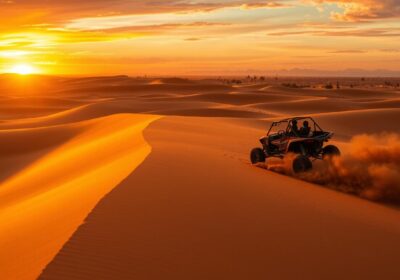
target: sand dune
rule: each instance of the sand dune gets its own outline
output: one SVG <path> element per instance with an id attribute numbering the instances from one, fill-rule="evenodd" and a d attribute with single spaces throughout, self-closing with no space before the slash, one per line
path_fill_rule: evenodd
<path id="1" fill-rule="evenodd" d="M 34 279 L 45 265 L 50 261 L 100 199 L 135 169 L 151 150 L 144 140 L 140 132 L 155 118 L 150 116 L 116 115 L 100 119 L 96 119 L 74 125 L 70 125 L 22 131 L 26 135 L 14 135 L 13 131 L 5 132 L 8 136 L 0 135 L 2 147 L 13 147 L 16 152 L 8 151 L 11 158 L 19 153 L 29 153 L 8 142 L 8 138 L 19 139 L 24 143 L 39 143 L 29 147 L 33 150 L 41 149 L 43 145 L 56 147 L 48 151 L 6 180 L 0 186 L 0 215 L 1 219 L 0 246 L 4 254 L 0 254 L 0 268 L 2 279 Z"/>
<path id="2" fill-rule="evenodd" d="M 384 132 L 395 132 L 400 133 L 400 128 L 398 124 L 398 118 L 400 115 L 400 109 L 372 109 L 370 110 L 351 111 L 345 112 L 333 113 L 319 114 L 314 117 L 325 127 L 337 132 L 338 135 L 344 135 L 348 137 L 354 136 L 354 135 L 367 133 L 374 134 Z"/>
<path id="3" fill-rule="evenodd" d="M 385 268 L 385 275 L 396 275 L 400 272 L 396 262 L 400 256 L 399 243 L 400 224 L 398 211 L 276 174 L 252 167 L 248 164 L 247 145 L 255 140 L 258 135 L 256 130 L 238 129 L 234 121 L 203 118 L 190 119 L 178 117 L 164 119 L 152 125 L 144 134 L 153 147 L 153 151 L 145 162 L 100 203 L 43 273 L 40 279 L 131 279 L 265 279 L 296 279 L 300 274 L 303 279 L 378 279 Z"/>
<path id="4" fill-rule="evenodd" d="M 264 102 L 268 104 L 273 102 L 277 102 L 292 101 L 298 99 L 302 99 L 301 95 L 296 97 L 280 94 L 271 94 L 251 93 L 245 92 L 243 93 L 238 93 L 232 94 L 220 93 L 200 94 L 182 97 L 184 101 L 189 100 L 206 101 L 211 102 L 216 102 L 224 104 L 241 105 L 253 104 L 264 103 Z"/>
<path id="5" fill-rule="evenodd" d="M 273 120 L 296 115 L 311 115 L 324 128 L 335 132 L 335 141 L 346 154 L 352 137 L 359 134 L 400 133 L 398 124 L 400 92 L 386 89 L 345 88 L 337 90 L 290 88 L 274 84 L 229 85 L 218 80 L 191 80 L 176 78 L 132 78 L 125 76 L 78 78 L 34 77 L 31 81 L 14 77 L 4 76 L 0 78 L 0 223 L 0 279 L 7 279 L 49 279 L 293 279 L 300 275 L 306 279 L 378 279 L 384 270 L 387 280 L 400 273 L 396 262 L 400 256 L 400 213 L 397 208 L 391 208 L 284 175 L 251 166 L 248 161 L 248 154 Z"/>
<path id="6" fill-rule="evenodd" d="M 65 98 L 33 97 L 20 97 L 16 98 L 4 98 L 0 105 L 0 121 L 8 120 L 12 120 L 18 118 L 22 118 L 44 116 L 52 112 L 56 113 L 61 110 L 65 110 L 80 105 L 85 104 L 85 102 L 80 100 L 73 100 Z"/>

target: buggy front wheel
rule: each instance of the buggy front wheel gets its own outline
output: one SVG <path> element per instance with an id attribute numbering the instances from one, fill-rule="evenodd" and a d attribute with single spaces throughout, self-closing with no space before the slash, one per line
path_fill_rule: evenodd
<path id="1" fill-rule="evenodd" d="M 311 160 L 307 157 L 303 155 L 298 155 L 294 160 L 292 166 L 294 173 L 300 173 L 308 171 L 312 169 L 312 164 Z"/>
<path id="2" fill-rule="evenodd" d="M 252 164 L 263 163 L 264 163 L 266 159 L 264 151 L 260 148 L 254 148 L 251 152 L 250 156 L 251 162 Z"/>

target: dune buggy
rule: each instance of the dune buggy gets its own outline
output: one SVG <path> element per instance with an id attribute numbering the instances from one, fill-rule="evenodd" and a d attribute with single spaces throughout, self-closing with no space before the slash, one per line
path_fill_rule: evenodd
<path id="1" fill-rule="evenodd" d="M 265 163 L 267 158 L 274 157 L 283 158 L 289 154 L 297 155 L 293 161 L 292 168 L 295 173 L 305 172 L 312 169 L 312 160 L 325 159 L 335 156 L 340 156 L 340 151 L 336 146 L 332 145 L 323 146 L 327 142 L 333 137 L 333 133 L 322 130 L 320 126 L 310 117 L 297 117 L 282 120 L 277 122 L 273 122 L 266 136 L 262 137 L 260 140 L 263 148 L 254 148 L 251 152 L 250 156 L 252 164 Z M 298 125 L 302 122 L 303 125 L 299 130 Z"/>

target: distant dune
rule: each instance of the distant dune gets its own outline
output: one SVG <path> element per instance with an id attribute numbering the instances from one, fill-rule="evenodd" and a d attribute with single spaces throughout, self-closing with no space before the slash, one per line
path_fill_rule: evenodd
<path id="1" fill-rule="evenodd" d="M 285 81 L 268 80 L 261 83 L 233 83 L 227 79 L 133 78 L 125 76 L 78 78 L 37 77 L 16 83 L 16 76 L 0 76 L 0 279 L 144 279 L 357 279 L 397 279 L 400 269 L 397 263 L 400 256 L 400 214 L 397 204 L 391 205 L 374 202 L 338 191 L 334 183 L 343 184 L 344 174 L 329 173 L 338 181 L 325 184 L 318 178 L 296 178 L 249 165 L 248 155 L 273 120 L 299 115 L 311 115 L 324 128 L 335 132 L 334 143 L 341 147 L 345 155 L 351 154 L 357 141 L 372 141 L 371 148 L 365 147 L 359 152 L 368 154 L 360 160 L 372 159 L 377 150 L 397 155 L 400 130 L 400 93 L 399 89 L 380 86 L 377 79 L 367 85 L 350 88 L 355 79 L 341 82 L 350 84 L 339 89 L 323 89 L 324 79 L 294 79 L 312 86 L 305 88 L 295 88 L 282 85 Z M 390 180 L 379 182 L 380 191 L 397 184 L 400 177 L 399 161 L 378 157 L 357 175 L 361 182 L 378 166 L 384 166 Z M 379 138 L 389 135 L 391 140 L 380 142 Z M 374 181 L 382 178 L 373 174 Z"/>

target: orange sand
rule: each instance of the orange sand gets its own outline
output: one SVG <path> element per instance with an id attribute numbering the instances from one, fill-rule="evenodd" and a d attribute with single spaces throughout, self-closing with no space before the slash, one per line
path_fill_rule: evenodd
<path id="1" fill-rule="evenodd" d="M 34 279 L 40 275 L 42 279 L 292 279 L 395 279 L 400 272 L 397 261 L 400 257 L 400 212 L 396 209 L 251 166 L 248 161 L 248 154 L 272 120 L 295 115 L 313 115 L 324 128 L 335 131 L 335 142 L 345 151 L 351 137 L 360 133 L 399 132 L 398 120 L 400 116 L 399 91 L 385 89 L 343 89 L 339 90 L 297 89 L 263 85 L 232 87 L 211 80 L 195 81 L 176 79 L 139 80 L 122 77 L 79 79 L 47 79 L 30 92 L 8 89 L 1 96 L 0 125 L 0 279 Z"/>
<path id="2" fill-rule="evenodd" d="M 34 279 L 59 250 L 102 197 L 129 175 L 145 158 L 150 152 L 150 146 L 143 140 L 142 131 L 155 117 L 149 116 L 120 114 L 68 125 L 63 125 L 57 128 L 48 127 L 39 129 L 29 129 L 18 131 L 20 135 L 14 136 L 12 140 L 19 140 L 21 145 L 28 146 L 33 150 L 40 149 L 43 144 L 51 145 L 59 139 L 52 139 L 53 132 L 59 138 L 64 138 L 65 143 L 61 144 L 45 153 L 1 184 L 0 191 L 0 218 L 1 222 L 0 241 L 0 270 L 2 279 Z M 40 134 L 41 138 L 36 138 L 33 134 Z M 71 133 L 75 134 L 72 139 L 68 139 Z M 5 143 L 1 140 L 3 148 Z M 14 134 L 12 130 L 8 133 Z"/>

